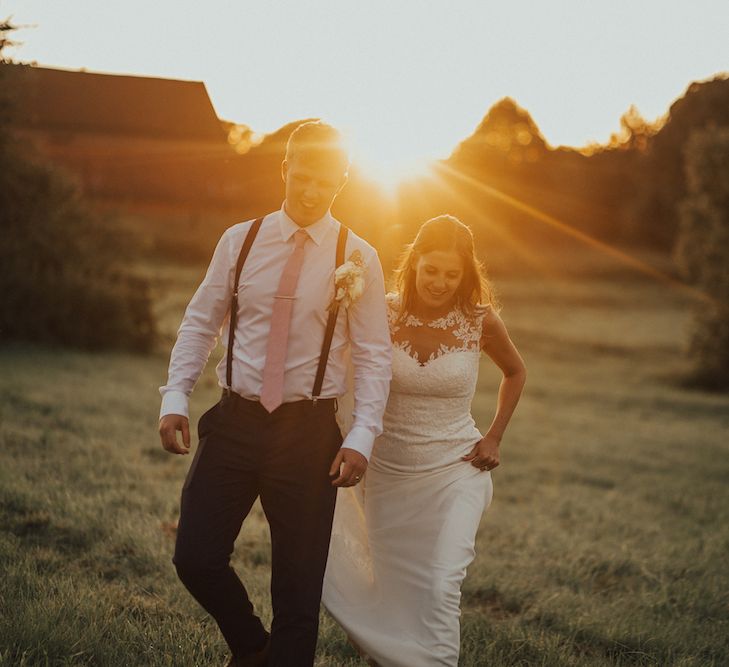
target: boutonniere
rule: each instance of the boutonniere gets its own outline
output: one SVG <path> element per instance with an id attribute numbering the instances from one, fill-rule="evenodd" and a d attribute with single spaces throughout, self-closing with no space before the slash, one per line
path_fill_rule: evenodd
<path id="1" fill-rule="evenodd" d="M 335 270 L 334 278 L 335 280 L 335 292 L 334 297 L 328 307 L 328 311 L 337 306 L 341 305 L 347 308 L 361 296 L 364 290 L 364 261 L 360 250 L 355 250 L 344 263 Z"/>

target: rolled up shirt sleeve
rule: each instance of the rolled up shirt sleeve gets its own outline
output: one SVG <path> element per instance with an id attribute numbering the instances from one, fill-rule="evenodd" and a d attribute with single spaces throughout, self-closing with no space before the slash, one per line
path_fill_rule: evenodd
<path id="1" fill-rule="evenodd" d="M 377 253 L 372 249 L 371 255 L 366 263 L 365 287 L 361 296 L 348 310 L 351 357 L 353 367 L 354 405 L 352 426 L 345 438 L 342 447 L 353 449 L 361 453 L 369 460 L 376 437 L 382 433 L 382 420 L 389 393 L 391 374 L 391 346 L 387 318 L 383 272 Z"/>
<path id="2" fill-rule="evenodd" d="M 206 364 L 212 351 L 215 347 L 222 327 L 228 318 L 235 263 L 234 249 L 231 236 L 232 227 L 224 233 L 217 245 L 205 276 L 188 305 L 177 333 L 177 340 L 172 350 L 169 364 L 167 384 L 159 388 L 162 399 L 160 418 L 168 414 L 177 414 L 189 416 L 188 404 L 190 395 Z"/>

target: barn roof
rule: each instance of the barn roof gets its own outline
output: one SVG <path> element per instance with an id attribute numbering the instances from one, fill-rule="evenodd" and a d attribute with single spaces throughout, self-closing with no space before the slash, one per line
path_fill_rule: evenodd
<path id="1" fill-rule="evenodd" d="M 17 105 L 17 122 L 21 125 L 61 131 L 80 131 L 218 142 L 225 140 L 225 135 L 203 82 L 66 70 L 17 64 L 3 65 L 6 69 L 4 83 L 10 86 Z"/>

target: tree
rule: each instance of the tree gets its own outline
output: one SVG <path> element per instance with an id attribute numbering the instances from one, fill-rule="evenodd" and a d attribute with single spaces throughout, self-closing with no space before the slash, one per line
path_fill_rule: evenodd
<path id="1" fill-rule="evenodd" d="M 609 146 L 613 148 L 626 149 L 635 149 L 643 151 L 647 148 L 650 138 L 657 134 L 666 120 L 666 117 L 660 118 L 653 122 L 650 122 L 645 119 L 635 105 L 630 105 L 629 109 L 620 117 L 620 132 L 611 134 Z"/>
<path id="2" fill-rule="evenodd" d="M 706 298 L 697 308 L 690 346 L 690 353 L 696 365 L 697 378 L 703 386 L 729 388 L 729 127 L 707 129 L 694 133 L 688 142 L 685 156 L 687 196 L 680 207 L 680 223 L 676 254 L 679 265 L 685 277 L 705 294 Z"/>
<path id="3" fill-rule="evenodd" d="M 646 227 L 647 237 L 655 247 L 669 250 L 675 245 L 679 227 L 680 203 L 687 197 L 686 170 L 685 159 L 688 141 L 694 131 L 712 127 L 729 125 L 729 76 L 719 75 L 712 80 L 690 85 L 683 96 L 672 104 L 665 122 L 659 132 L 649 138 L 645 158 L 637 162 L 638 198 L 634 206 L 635 216 Z"/>
<path id="4" fill-rule="evenodd" d="M 131 274 L 126 263 L 131 248 L 127 240 L 87 208 L 74 182 L 38 155 L 13 130 L 13 101 L 3 81 L 8 64 L 1 51 L 10 44 L 9 34 L 16 29 L 8 19 L 0 23 L 0 191 L 0 295 L 0 341 L 23 340 L 58 343 L 87 348 L 113 347 L 148 350 L 156 337 L 147 281 Z"/>
<path id="5" fill-rule="evenodd" d="M 7 63 L 2 52 L 8 47 L 17 44 L 10 38 L 10 34 L 18 28 L 12 23 L 10 17 L 0 21 L 0 151 L 3 150 L 8 139 L 8 127 L 10 123 L 12 111 L 11 97 L 8 86 L 3 85 L 4 72 L 2 66 Z"/>

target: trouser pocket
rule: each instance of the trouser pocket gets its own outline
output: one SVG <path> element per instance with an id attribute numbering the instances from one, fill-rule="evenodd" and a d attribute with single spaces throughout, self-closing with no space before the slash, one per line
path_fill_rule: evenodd
<path id="1" fill-rule="evenodd" d="M 212 432 L 214 418 L 219 409 L 220 403 L 217 403 L 210 408 L 199 418 L 197 430 L 199 440 L 201 440 L 210 433 Z"/>
<path id="2" fill-rule="evenodd" d="M 199 439 L 194 456 L 187 473 L 183 486 L 183 491 L 189 487 L 195 472 L 197 466 L 207 441 L 206 436 Z"/>
<path id="3" fill-rule="evenodd" d="M 219 404 L 215 404 L 210 408 L 199 418 L 197 430 L 198 432 L 198 442 L 194 456 L 187 473 L 183 486 L 183 491 L 187 488 L 192 480 L 194 474 L 204 449 L 209 436 L 213 431 L 214 420 Z"/>

